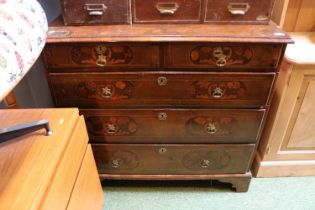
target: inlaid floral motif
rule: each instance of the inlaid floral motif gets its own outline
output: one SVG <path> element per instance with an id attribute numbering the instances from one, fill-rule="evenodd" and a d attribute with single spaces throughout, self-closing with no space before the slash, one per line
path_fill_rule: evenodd
<path id="1" fill-rule="evenodd" d="M 134 92 L 134 86 L 130 83 L 132 82 L 124 81 L 109 81 L 103 82 L 83 81 L 85 82 L 80 82 L 76 87 L 76 92 L 79 97 L 90 99 L 97 98 L 97 99 L 114 100 L 119 100 L 128 99 L 132 97 Z"/>
<path id="2" fill-rule="evenodd" d="M 138 167 L 139 163 L 139 161 L 138 157 L 134 152 L 126 150 L 106 151 L 101 151 L 97 150 L 93 152 L 95 157 L 96 163 L 97 165 L 100 170 L 106 170 L 105 174 L 111 172 L 108 170 L 115 170 L 113 169 L 122 170 L 130 170 Z M 104 156 L 104 154 L 105 153 L 108 155 Z"/>
<path id="3" fill-rule="evenodd" d="M 133 54 L 131 48 L 127 46 L 110 46 L 101 45 L 97 46 L 76 46 L 72 48 L 71 53 L 71 58 L 74 63 L 78 64 L 93 65 L 97 65 L 100 58 L 102 61 L 102 66 L 111 65 L 127 64 L 131 62 L 133 58 Z"/>
<path id="4" fill-rule="evenodd" d="M 123 116 L 91 116 L 86 118 L 86 120 L 87 128 L 90 134 L 94 136 L 128 136 L 132 135 L 137 132 L 138 127 L 137 123 L 131 117 Z"/>
<path id="5" fill-rule="evenodd" d="M 191 135 L 202 136 L 208 135 L 209 136 L 215 135 L 216 136 L 223 136 L 232 135 L 233 125 L 237 124 L 238 122 L 236 118 L 230 117 L 226 117 L 206 116 L 200 116 L 189 119 L 186 124 L 186 129 Z"/>
<path id="6" fill-rule="evenodd" d="M 194 91 L 193 98 L 204 99 L 240 99 L 245 97 L 247 89 L 245 84 L 243 82 L 239 81 L 205 81 L 199 82 L 197 81 L 192 84 Z"/>
<path id="7" fill-rule="evenodd" d="M 191 50 L 190 57 L 192 63 L 198 65 L 218 65 L 222 64 L 221 58 L 225 62 L 223 66 L 226 65 L 245 65 L 249 63 L 253 57 L 253 51 L 250 47 L 244 46 L 224 46 L 220 47 L 216 46 L 198 46 Z"/>
<path id="8" fill-rule="evenodd" d="M 194 170 L 212 170 L 221 169 L 227 166 L 231 160 L 231 156 L 229 155 L 227 151 L 220 151 L 222 150 L 214 151 L 203 151 L 195 150 L 197 151 L 192 151 L 186 154 L 183 159 L 182 163 L 187 169 Z"/>

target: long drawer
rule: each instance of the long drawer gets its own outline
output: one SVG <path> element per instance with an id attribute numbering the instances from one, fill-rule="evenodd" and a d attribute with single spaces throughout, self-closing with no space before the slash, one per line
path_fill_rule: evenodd
<path id="1" fill-rule="evenodd" d="M 149 68 L 159 66 L 159 48 L 157 45 L 144 43 L 79 43 L 75 44 L 62 44 L 46 45 L 44 52 L 44 57 L 48 68 L 77 68 L 98 67 L 104 69 L 116 67 L 135 67 L 140 68 L 144 67 Z"/>
<path id="2" fill-rule="evenodd" d="M 260 131 L 265 110 L 242 110 L 198 109 L 154 109 L 150 110 L 144 109 L 124 109 L 94 110 L 80 110 L 80 113 L 84 115 L 89 133 L 90 141 L 101 143 L 256 143 Z"/>
<path id="3" fill-rule="evenodd" d="M 248 71 L 248 68 L 251 68 L 251 71 L 264 71 L 265 67 L 266 71 L 269 67 L 269 71 L 275 71 L 274 67 L 277 67 L 281 53 L 282 45 L 270 44 L 237 44 L 217 43 L 213 44 L 205 43 L 170 43 L 165 48 L 165 66 L 173 68 L 205 68 L 214 69 L 216 71 L 224 70 L 226 67 L 230 70 L 237 67 L 237 71 Z"/>
<path id="4" fill-rule="evenodd" d="M 124 107 L 169 106 L 173 105 L 180 106 L 200 106 L 235 107 L 259 107 L 268 104 L 269 95 L 274 79 L 275 73 L 255 74 L 229 73 L 187 73 L 165 72 L 156 73 L 152 72 L 142 73 L 77 73 L 49 74 L 50 82 L 56 106 L 69 106 L 106 108 L 113 107 Z"/>
<path id="5" fill-rule="evenodd" d="M 110 144 L 106 145 L 93 145 L 93 149 L 95 158 L 99 173 L 102 174 L 130 174 L 139 175 L 144 174 L 157 175 L 161 174 L 165 175 L 196 174 L 221 174 L 244 173 L 249 170 L 249 164 L 254 151 L 254 145 L 250 144 L 240 145 L 241 144 L 227 145 L 174 145 L 170 144 L 164 145 L 155 144 L 145 145 L 138 145 L 124 144 L 125 145 Z"/>
<path id="6" fill-rule="evenodd" d="M 274 3 L 275 0 L 246 0 L 248 1 L 240 0 L 207 0 L 206 9 L 206 15 L 205 22 L 230 23 L 238 23 L 249 24 L 253 23 L 258 24 L 268 24 L 271 16 Z"/>

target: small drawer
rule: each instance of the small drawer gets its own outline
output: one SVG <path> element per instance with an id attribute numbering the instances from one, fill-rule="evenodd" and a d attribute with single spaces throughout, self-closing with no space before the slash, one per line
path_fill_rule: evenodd
<path id="1" fill-rule="evenodd" d="M 56 106 L 71 106 L 86 107 L 90 108 L 95 107 L 99 108 L 120 107 L 136 107 L 169 106 L 174 105 L 184 107 L 190 106 L 207 107 L 231 107 L 250 108 L 263 106 L 267 104 L 269 99 L 269 94 L 275 77 L 275 73 L 261 73 L 251 74 L 229 73 L 173 73 L 169 72 L 157 73 L 142 72 L 138 73 L 54 73 L 50 73 L 49 78 L 52 92 Z"/>
<path id="2" fill-rule="evenodd" d="M 98 67 L 102 69 L 117 67 L 136 67 L 140 68 L 147 67 L 145 68 L 158 67 L 159 65 L 159 49 L 157 45 L 145 44 L 138 43 L 140 44 L 106 43 L 97 43 L 83 44 L 80 43 L 76 44 L 58 44 L 48 45 L 45 47 L 44 54 L 45 61 L 48 68 L 70 68 L 68 67 L 77 68 Z"/>
<path id="3" fill-rule="evenodd" d="M 201 23 L 201 10 L 202 0 L 143 0 L 133 0 L 133 22 L 136 23 L 179 23 Z"/>
<path id="4" fill-rule="evenodd" d="M 126 24 L 131 23 L 131 18 L 130 5 L 129 0 L 69 0 L 61 0 L 62 12 L 65 25 L 81 25 L 104 24 Z"/>
<path id="5" fill-rule="evenodd" d="M 254 144 L 248 144 L 242 145 L 238 144 L 232 145 L 227 144 L 215 145 L 174 145 L 170 144 L 164 145 L 160 145 L 156 144 L 152 145 L 109 144 L 107 145 L 93 145 L 93 150 L 98 170 L 100 174 L 127 174 L 150 175 L 176 175 L 211 174 L 223 174 L 244 173 L 248 171 L 250 166 L 250 161 L 254 151 Z"/>
<path id="6" fill-rule="evenodd" d="M 275 0 L 259 0 L 261 1 L 255 0 L 250 1 L 238 0 L 207 0 L 206 9 L 206 13 L 205 22 L 229 23 L 258 24 L 268 24 L 270 20 L 274 3 Z"/>
<path id="7" fill-rule="evenodd" d="M 234 110 L 226 109 L 222 110 L 214 109 L 125 109 L 93 110 L 89 110 L 81 109 L 80 112 L 85 118 L 91 142 L 106 143 L 198 143 L 256 143 L 261 126 L 265 110 Z"/>
<path id="8" fill-rule="evenodd" d="M 245 44 L 208 44 L 200 43 L 194 44 L 172 43 L 167 45 L 166 44 L 165 63 L 165 67 L 176 68 L 206 68 L 213 71 L 213 70 L 218 71 L 226 69 L 230 70 L 237 68 L 237 71 L 248 71 L 248 67 L 252 71 L 266 71 L 264 70 L 274 71 L 278 64 L 281 54 L 282 45 L 266 44 L 255 44 L 251 45 Z"/>

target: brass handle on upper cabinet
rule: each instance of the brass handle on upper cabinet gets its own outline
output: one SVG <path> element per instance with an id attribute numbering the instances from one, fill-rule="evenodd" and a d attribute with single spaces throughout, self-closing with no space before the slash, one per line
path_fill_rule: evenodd
<path id="1" fill-rule="evenodd" d="M 85 10 L 89 12 L 89 15 L 94 16 L 99 16 L 103 15 L 104 12 L 107 8 L 105 4 L 85 4 Z"/>
<path id="2" fill-rule="evenodd" d="M 112 94 L 112 89 L 110 87 L 106 86 L 107 87 L 103 87 L 101 90 L 101 94 L 103 98 L 111 98 L 113 93 Z"/>
<path id="3" fill-rule="evenodd" d="M 228 8 L 229 12 L 233 15 L 245 15 L 248 10 L 250 9 L 250 5 L 247 3 L 229 3 Z"/>
<path id="4" fill-rule="evenodd" d="M 213 91 L 212 93 L 212 97 L 215 98 L 221 98 L 223 95 L 223 91 L 220 87 L 216 87 Z"/>
<path id="5" fill-rule="evenodd" d="M 214 124 L 210 123 L 208 125 L 207 123 L 206 130 L 208 134 L 215 134 L 217 130 Z"/>
<path id="6" fill-rule="evenodd" d="M 158 3 L 156 4 L 156 8 L 160 13 L 161 14 L 166 14 L 170 15 L 175 14 L 175 13 L 179 7 L 179 5 L 175 2 L 166 3 L 162 2 L 164 3 L 160 2 L 162 3 Z"/>
<path id="7" fill-rule="evenodd" d="M 208 168 L 212 163 L 210 160 L 204 159 L 202 161 L 201 159 L 200 166 L 203 168 Z"/>

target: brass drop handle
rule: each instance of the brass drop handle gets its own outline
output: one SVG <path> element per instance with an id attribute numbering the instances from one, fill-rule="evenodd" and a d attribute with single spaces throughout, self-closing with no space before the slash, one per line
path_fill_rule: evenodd
<path id="1" fill-rule="evenodd" d="M 200 164 L 201 168 L 209 168 L 211 166 L 212 162 L 213 161 L 206 159 L 202 159 L 204 160 L 201 160 Z"/>
<path id="2" fill-rule="evenodd" d="M 222 97 L 224 92 L 220 87 L 216 87 L 216 89 L 215 87 L 212 93 L 212 97 L 215 98 L 221 98 Z"/>
<path id="3" fill-rule="evenodd" d="M 160 2 L 156 4 L 156 9 L 161 13 L 159 14 L 167 15 L 171 15 L 175 14 L 175 13 L 179 7 L 179 5 L 175 2 L 165 3 L 167 2 Z"/>
<path id="4" fill-rule="evenodd" d="M 85 8 L 86 12 L 87 10 L 89 14 L 91 16 L 99 16 L 103 15 L 104 12 L 107 8 L 105 4 L 85 4 L 84 10 Z"/>
<path id="5" fill-rule="evenodd" d="M 101 89 L 101 94 L 103 98 L 107 98 L 107 99 L 112 97 L 113 93 L 112 94 L 112 89 L 108 86 L 104 87 Z"/>
<path id="6" fill-rule="evenodd" d="M 107 47 L 106 46 L 98 45 L 100 46 L 96 46 L 95 49 L 97 55 L 96 64 L 98 66 L 99 66 L 103 67 L 107 65 L 107 56 L 106 58 L 105 53 L 107 49 Z"/>
<path id="7" fill-rule="evenodd" d="M 104 55 L 98 55 L 96 62 L 96 65 L 99 66 L 103 67 L 106 66 L 107 62 L 107 57 Z"/>
<path id="8" fill-rule="evenodd" d="M 223 49 L 220 47 L 219 47 L 213 50 L 213 57 L 216 58 L 216 64 L 218 67 L 222 67 L 226 65 L 227 63 L 227 57 L 224 53 Z"/>
<path id="9" fill-rule="evenodd" d="M 112 163 L 112 167 L 115 168 L 119 168 L 121 165 L 121 160 L 119 159 L 114 159 L 110 162 Z"/>
<path id="10" fill-rule="evenodd" d="M 159 77 L 158 76 L 157 82 L 159 86 L 165 86 L 167 83 L 167 78 L 163 76 Z"/>
<path id="11" fill-rule="evenodd" d="M 106 128 L 106 132 L 109 134 L 113 134 L 117 132 L 117 126 L 114 124 L 108 123 Z"/>
<path id="12" fill-rule="evenodd" d="M 158 119 L 161 121 L 163 121 L 167 119 L 167 114 L 163 112 L 162 112 L 158 114 Z"/>
<path id="13" fill-rule="evenodd" d="M 216 126 L 212 123 L 208 123 L 210 124 L 207 124 L 206 129 L 207 133 L 210 134 L 215 134 L 217 130 Z"/>
<path id="14" fill-rule="evenodd" d="M 228 8 L 229 12 L 233 15 L 245 15 L 248 10 L 250 9 L 250 5 L 247 3 L 229 3 Z"/>

